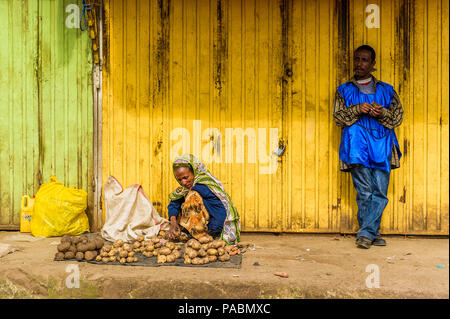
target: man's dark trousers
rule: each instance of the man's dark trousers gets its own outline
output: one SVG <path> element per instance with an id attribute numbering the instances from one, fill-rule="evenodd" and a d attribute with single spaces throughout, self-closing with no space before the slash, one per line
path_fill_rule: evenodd
<path id="1" fill-rule="evenodd" d="M 357 197 L 356 199 L 358 207 L 357 217 L 359 225 L 359 230 L 355 238 L 365 237 L 372 241 L 380 235 L 378 231 L 380 226 L 382 214 L 388 202 L 387 194 L 390 176 L 390 172 L 375 168 L 369 168 L 359 165 L 351 168 L 351 174 L 354 186 L 357 192 Z"/>

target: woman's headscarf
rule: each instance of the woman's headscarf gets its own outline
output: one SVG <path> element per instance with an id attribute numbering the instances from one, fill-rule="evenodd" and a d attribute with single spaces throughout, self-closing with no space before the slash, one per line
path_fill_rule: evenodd
<path id="1" fill-rule="evenodd" d="M 173 163 L 173 170 L 174 172 L 177 168 L 184 167 L 193 169 L 194 179 L 193 185 L 200 184 L 206 185 L 221 201 L 225 208 L 227 213 L 222 232 L 221 239 L 225 241 L 229 244 L 238 243 L 240 234 L 240 227 L 239 214 L 230 197 L 226 192 L 221 182 L 216 177 L 212 175 L 203 163 L 192 154 L 187 154 L 176 157 Z M 181 186 L 169 195 L 170 200 L 176 200 L 187 195 L 190 190 L 182 186 Z"/>

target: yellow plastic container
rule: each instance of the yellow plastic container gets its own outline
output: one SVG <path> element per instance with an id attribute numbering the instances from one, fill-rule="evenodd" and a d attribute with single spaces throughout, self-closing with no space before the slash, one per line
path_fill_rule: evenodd
<path id="1" fill-rule="evenodd" d="M 20 232 L 31 232 L 31 228 L 30 223 L 33 211 L 34 201 L 34 199 L 27 195 L 26 195 L 22 197 L 21 209 L 20 228 Z"/>

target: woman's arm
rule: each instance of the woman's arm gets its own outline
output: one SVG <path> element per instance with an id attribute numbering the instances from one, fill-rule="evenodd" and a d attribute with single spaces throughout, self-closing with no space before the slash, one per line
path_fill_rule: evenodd
<path id="1" fill-rule="evenodd" d="M 178 215 L 181 211 L 181 207 L 184 202 L 184 197 L 181 198 L 177 200 L 173 200 L 169 203 L 168 208 L 169 218 L 170 224 L 170 228 L 167 234 L 168 239 L 173 239 L 175 236 L 175 234 L 180 232 L 180 229 L 177 222 L 177 217 Z"/>
<path id="2" fill-rule="evenodd" d="M 181 207 L 184 202 L 184 197 L 181 198 L 176 200 L 171 200 L 168 206 L 168 211 L 169 219 L 174 216 L 176 220 L 176 218 L 181 211 Z"/>

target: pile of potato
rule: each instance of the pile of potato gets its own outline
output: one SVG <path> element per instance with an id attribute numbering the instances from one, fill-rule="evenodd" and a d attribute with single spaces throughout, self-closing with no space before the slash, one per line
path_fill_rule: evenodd
<path id="1" fill-rule="evenodd" d="M 184 259 L 184 263 L 187 264 L 200 265 L 209 263 L 214 262 L 218 260 L 223 262 L 230 260 L 230 254 L 226 250 L 226 243 L 221 240 L 214 240 L 210 235 L 205 235 L 198 240 L 194 239 L 189 239 L 185 245 Z"/>
<path id="2" fill-rule="evenodd" d="M 147 241 L 143 241 L 140 246 L 140 250 L 145 257 L 150 257 L 157 256 L 157 263 L 166 263 L 166 262 L 170 263 L 181 257 L 181 253 L 180 251 L 181 247 L 172 242 L 168 241 L 166 242 L 157 236 L 156 236 Z"/>
<path id="3" fill-rule="evenodd" d="M 64 235 L 61 239 L 61 243 L 57 247 L 58 251 L 55 255 L 55 260 L 72 259 L 76 258 L 78 260 L 86 260 L 91 261 L 98 257 L 99 253 L 99 250 L 103 249 L 104 241 L 101 237 L 97 237 L 89 239 L 87 236 L 74 236 Z"/>
<path id="4" fill-rule="evenodd" d="M 120 239 L 111 244 L 106 244 L 100 251 L 100 255 L 96 257 L 96 261 L 105 263 L 112 262 L 120 262 L 121 264 L 137 262 L 138 258 L 135 255 L 134 245 L 123 242 L 124 241 Z"/>
<path id="5" fill-rule="evenodd" d="M 188 238 L 188 235 L 183 232 L 178 232 L 180 233 L 175 234 L 175 239 L 174 237 L 173 241 L 178 242 L 187 242 Z M 161 239 L 166 237 L 167 232 L 165 231 L 160 231 L 157 237 Z"/>

